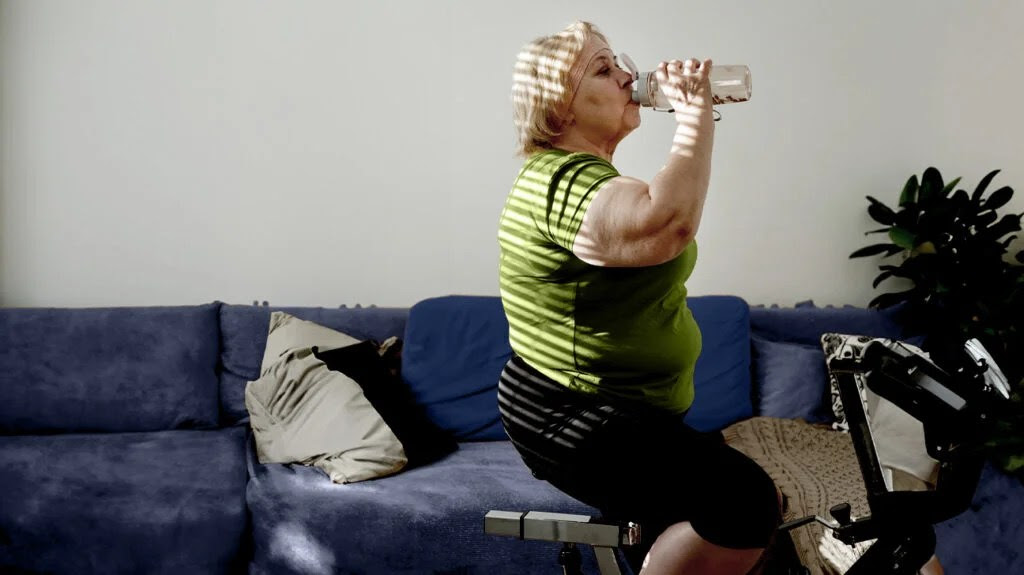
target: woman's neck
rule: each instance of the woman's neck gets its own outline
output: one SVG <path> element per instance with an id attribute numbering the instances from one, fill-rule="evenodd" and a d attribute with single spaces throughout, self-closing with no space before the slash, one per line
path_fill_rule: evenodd
<path id="1" fill-rule="evenodd" d="M 570 130 L 551 143 L 557 148 L 571 152 L 579 152 L 588 153 L 602 158 L 611 163 L 614 152 L 617 145 L 618 141 L 598 142 L 593 141 L 577 131 Z"/>

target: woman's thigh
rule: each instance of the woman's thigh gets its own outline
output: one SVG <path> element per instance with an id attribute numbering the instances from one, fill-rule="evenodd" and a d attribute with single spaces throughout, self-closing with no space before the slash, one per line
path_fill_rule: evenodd
<path id="1" fill-rule="evenodd" d="M 669 525 L 690 520 L 698 534 L 717 545 L 736 548 L 764 547 L 779 521 L 777 499 L 772 481 L 754 462 L 724 444 L 719 434 L 704 434 L 685 425 L 681 416 L 633 403 L 605 400 L 564 389 L 516 358 L 506 368 L 499 386 L 499 401 L 506 430 L 532 472 L 569 495 L 600 510 L 608 518 L 641 523 L 650 539 Z"/>
<path id="2" fill-rule="evenodd" d="M 562 468 L 569 472 L 555 479 L 565 482 L 566 490 L 578 490 L 608 517 L 648 524 L 648 533 L 660 531 L 672 524 L 688 520 L 701 537 L 720 546 L 732 548 L 758 548 L 766 546 L 780 519 L 775 487 L 768 475 L 754 462 L 722 441 L 720 435 L 701 433 L 685 425 L 679 417 L 636 417 L 627 413 L 609 418 L 587 450 L 580 453 L 582 459 Z"/>

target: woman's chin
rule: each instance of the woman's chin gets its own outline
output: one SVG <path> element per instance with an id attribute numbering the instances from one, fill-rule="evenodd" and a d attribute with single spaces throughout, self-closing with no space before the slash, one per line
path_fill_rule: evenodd
<path id="1" fill-rule="evenodd" d="M 641 118 L 640 109 L 639 105 L 634 103 L 630 103 L 627 107 L 626 115 L 628 122 L 634 129 L 640 126 L 641 122 Z"/>

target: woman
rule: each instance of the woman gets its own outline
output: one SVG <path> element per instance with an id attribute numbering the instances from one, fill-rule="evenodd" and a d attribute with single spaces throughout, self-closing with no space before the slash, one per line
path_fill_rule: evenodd
<path id="1" fill-rule="evenodd" d="M 605 38 L 591 23 L 577 22 L 557 34 L 535 40 L 520 52 L 515 70 L 513 100 L 521 153 L 526 159 L 502 213 L 499 232 L 501 297 L 509 323 L 513 356 L 500 377 L 499 403 L 506 432 L 534 474 L 613 519 L 640 522 L 646 546 L 626 551 L 635 569 L 642 558 L 644 575 L 668 573 L 743 574 L 753 569 L 781 519 L 775 486 L 761 468 L 715 436 L 699 433 L 681 422 L 693 400 L 693 368 L 701 348 L 700 331 L 686 305 L 686 283 L 697 258 L 696 236 L 708 187 L 714 130 L 709 79 L 711 60 L 663 61 L 656 71 L 659 83 L 675 109 L 676 131 L 664 167 L 648 181 L 620 175 L 611 162 L 618 143 L 640 125 L 639 106 L 631 101 L 632 76 L 618 66 Z"/>

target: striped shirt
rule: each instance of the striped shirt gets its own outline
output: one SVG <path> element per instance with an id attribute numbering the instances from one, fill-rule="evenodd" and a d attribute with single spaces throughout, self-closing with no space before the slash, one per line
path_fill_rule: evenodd
<path id="1" fill-rule="evenodd" d="M 694 241 L 675 259 L 656 266 L 627 268 L 593 266 L 577 258 L 571 250 L 589 204 L 602 185 L 619 174 L 609 162 L 590 154 L 548 150 L 528 157 L 507 199 L 500 220 L 498 236 L 500 251 L 499 277 L 501 297 L 510 328 L 510 342 L 515 353 L 550 379 L 577 391 L 638 400 L 679 413 L 688 409 L 693 399 L 693 371 L 701 346 L 701 334 L 686 304 L 686 283 L 698 255 Z"/>

